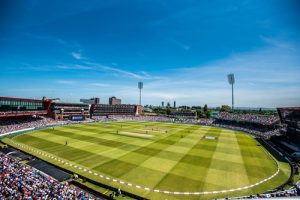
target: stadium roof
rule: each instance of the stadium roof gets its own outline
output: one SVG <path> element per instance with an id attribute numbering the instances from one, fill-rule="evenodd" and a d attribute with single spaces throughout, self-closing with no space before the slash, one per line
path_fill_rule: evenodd
<path id="1" fill-rule="evenodd" d="M 34 99 L 21 98 L 11 97 L 0 97 L 0 100 L 10 100 L 25 101 L 38 102 L 42 102 L 42 100 Z"/>

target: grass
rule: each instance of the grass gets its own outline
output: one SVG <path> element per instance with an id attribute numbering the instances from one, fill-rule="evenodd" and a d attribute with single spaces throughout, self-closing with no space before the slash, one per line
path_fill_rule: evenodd
<path id="1" fill-rule="evenodd" d="M 92 183 L 85 181 L 84 183 L 81 179 L 74 181 L 79 183 L 80 183 L 80 184 L 92 189 L 94 191 L 96 191 L 100 193 L 106 195 L 104 196 L 109 197 L 109 195 L 113 193 L 114 192 L 110 190 L 105 188 L 99 187 L 99 186 Z M 117 196 L 115 195 L 114 199 L 119 200 L 133 200 L 133 198 L 128 197 L 122 194 L 122 195 Z"/>
<path id="2" fill-rule="evenodd" d="M 4 147 L 5 145 L 5 144 L 0 142 L 0 148 Z"/>
<path id="3" fill-rule="evenodd" d="M 50 128 L 36 131 L 15 137 L 11 139 L 7 138 L 2 141 L 14 146 L 12 141 L 29 146 L 60 158 L 77 165 L 113 178 L 154 189 L 183 192 L 193 192 L 225 190 L 247 186 L 260 181 L 274 174 L 277 170 L 277 166 L 273 160 L 252 136 L 242 133 L 224 129 L 203 126 L 152 122 L 109 122 L 101 123 L 78 125 Z M 104 179 L 63 164 L 32 151 L 26 150 L 30 153 L 79 174 L 84 175 L 92 179 L 150 199 L 206 199 L 245 195 L 261 193 L 279 186 L 288 179 L 290 171 L 288 163 L 278 161 L 280 168 L 279 174 L 269 181 L 248 189 L 221 194 L 199 195 L 177 195 L 157 193 L 124 185 Z M 128 132 L 136 134 L 153 134 L 152 139 L 117 134 L 119 132 Z M 216 140 L 203 139 L 203 136 L 215 136 Z M 67 140 L 68 145 L 64 145 Z"/>

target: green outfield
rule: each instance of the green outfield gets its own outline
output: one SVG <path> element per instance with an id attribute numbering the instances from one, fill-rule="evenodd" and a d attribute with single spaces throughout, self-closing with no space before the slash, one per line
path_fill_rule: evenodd
<path id="1" fill-rule="evenodd" d="M 287 180 L 290 174 L 290 169 L 287 163 L 275 161 L 252 136 L 242 133 L 224 129 L 195 125 L 148 122 L 108 122 L 104 123 L 85 124 L 51 128 L 36 131 L 14 137 L 10 139 L 6 138 L 4 142 L 65 168 L 95 180 L 150 199 L 206 199 L 245 195 L 261 193 L 274 188 L 280 185 Z M 57 158 L 67 162 L 67 164 L 57 160 Z M 197 194 L 190 194 L 186 192 L 194 192 Z M 217 192 L 211 194 L 212 190 Z M 73 166 L 80 166 L 82 169 Z M 272 176 L 269 180 L 264 180 Z M 279 173 L 277 170 L 279 165 Z M 16 145 L 21 144 L 26 146 Z"/>

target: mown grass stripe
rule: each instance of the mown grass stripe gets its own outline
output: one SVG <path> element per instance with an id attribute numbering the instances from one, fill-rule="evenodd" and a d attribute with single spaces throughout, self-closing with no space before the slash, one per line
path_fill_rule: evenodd
<path id="1" fill-rule="evenodd" d="M 198 140 L 191 148 L 179 161 L 170 171 L 170 173 L 166 174 L 156 186 L 156 188 L 164 189 L 174 191 L 187 191 L 185 190 L 201 191 L 204 186 L 206 183 L 203 181 L 191 181 L 191 179 L 187 178 L 181 178 L 176 174 L 181 174 L 182 171 L 186 171 L 186 177 L 193 177 L 193 174 L 197 172 L 195 171 L 191 171 L 186 165 L 182 165 L 182 162 L 192 162 L 196 165 L 200 166 L 209 166 L 211 161 L 211 159 L 206 159 L 208 160 L 203 159 L 200 157 L 197 158 L 197 160 L 192 159 L 189 153 L 192 152 L 200 147 L 199 145 L 203 144 L 207 142 L 211 142 L 212 141 Z M 210 129 L 205 134 L 218 136 L 219 135 L 215 131 Z M 205 177 L 205 176 L 207 169 L 208 168 L 204 167 L 201 171 L 202 176 Z M 178 183 L 175 185 L 170 183 L 173 183 L 171 182 Z M 176 171 L 179 171 L 179 173 L 176 173 Z"/>
<path id="2" fill-rule="evenodd" d="M 240 147 L 240 149 L 245 168 L 250 182 L 253 183 L 272 175 L 277 169 L 277 168 L 274 163 L 274 162 L 270 157 L 265 155 L 265 151 L 264 153 L 257 145 L 259 145 L 252 137 L 245 135 L 242 136 L 244 137 L 237 137 L 237 141 Z M 264 162 L 258 162 L 262 159 L 260 158 L 264 158 Z M 244 145 L 247 141 L 249 145 L 244 146 Z M 255 162 L 255 165 L 251 164 Z M 265 167 L 265 166 L 269 166 L 270 167 Z"/>
<path id="3" fill-rule="evenodd" d="M 153 146 L 157 145 L 158 141 L 156 141 L 144 147 L 141 147 L 133 151 L 129 152 L 123 156 L 122 156 L 117 159 L 112 160 L 108 162 L 95 167 L 93 169 L 101 171 L 103 171 L 109 174 L 110 172 L 113 176 L 118 177 L 137 167 L 140 164 L 146 160 L 151 156 L 154 156 L 161 152 L 167 147 L 176 143 L 176 141 L 174 141 L 170 144 L 164 144 L 164 148 L 159 149 L 151 148 Z M 137 153 L 145 156 L 136 157 L 135 163 L 137 163 L 134 165 L 130 163 L 126 167 L 126 162 L 122 160 L 126 160 L 126 157 L 132 157 L 131 153 Z M 193 127 L 188 127 L 187 129 L 189 130 L 195 128 Z M 181 131 L 186 131 L 186 129 L 179 131 L 178 133 L 179 135 Z M 168 137 L 174 137 L 174 135 L 175 134 L 167 136 Z M 113 166 L 120 166 L 122 167 L 117 167 L 117 169 Z M 178 136 L 177 141 L 181 138 L 179 137 Z"/>

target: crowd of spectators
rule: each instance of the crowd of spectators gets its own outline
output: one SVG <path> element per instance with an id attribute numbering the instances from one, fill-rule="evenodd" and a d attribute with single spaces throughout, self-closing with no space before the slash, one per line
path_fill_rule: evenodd
<path id="1" fill-rule="evenodd" d="M 0 115 L 4 116 L 3 115 L 17 114 L 21 114 L 19 113 L 24 114 L 32 113 L 33 114 L 38 113 L 45 112 L 45 110 L 37 110 L 33 111 L 2 111 L 1 110 Z"/>
<path id="2" fill-rule="evenodd" d="M 179 123 L 194 124 L 198 124 L 210 126 L 214 126 L 224 128 L 240 131 L 246 132 L 257 136 L 268 137 L 280 134 L 280 132 L 279 128 L 275 128 L 269 129 L 271 128 L 261 125 L 259 126 L 254 124 L 240 123 L 240 124 L 235 122 L 227 121 L 226 122 L 212 119 L 210 118 L 191 119 L 185 118 L 178 118 L 163 116 L 153 116 L 149 115 L 143 116 L 135 116 L 113 115 L 115 116 L 111 116 L 107 119 L 114 121 L 139 121 L 166 122 Z"/>
<path id="3" fill-rule="evenodd" d="M 270 193 L 260 194 L 253 195 L 241 197 L 231 198 L 228 199 L 255 199 L 264 198 L 262 199 L 269 198 L 280 198 L 287 199 L 291 198 L 294 199 L 298 199 L 300 195 L 300 185 L 298 184 L 299 185 L 294 185 L 294 186 L 287 190 L 279 191 Z"/>
<path id="4" fill-rule="evenodd" d="M 174 118 L 169 117 L 165 116 L 147 115 L 136 116 L 128 115 L 111 115 L 107 118 L 113 121 L 141 121 L 158 122 L 174 122 Z"/>
<path id="5" fill-rule="evenodd" d="M 40 199 L 55 199 L 59 200 L 66 199 L 75 199 L 86 200 L 95 199 L 94 197 L 78 188 L 67 183 L 61 183 L 52 178 L 29 166 L 22 163 L 15 159 L 0 153 L 0 200 L 9 199 L 33 199 L 31 200 Z"/>
<path id="6" fill-rule="evenodd" d="M 105 116 L 94 116 L 90 119 L 94 122 L 101 122 L 112 121 L 110 119 Z"/>
<path id="7" fill-rule="evenodd" d="M 2 118 L 0 121 L 0 134 L 1 134 L 18 130 L 30 128 L 40 127 L 48 125 L 57 125 L 62 124 L 65 122 L 57 121 L 56 121 L 50 118 L 40 117 L 22 117 L 18 118 Z"/>
<path id="8" fill-rule="evenodd" d="M 238 114 L 226 112 L 219 112 L 216 118 L 211 125 L 214 126 L 241 131 L 249 133 L 258 136 L 268 138 L 271 136 L 280 134 L 280 127 L 275 125 L 277 125 L 279 121 L 279 117 L 276 115 L 266 115 L 244 114 Z"/>
<path id="9" fill-rule="evenodd" d="M 198 124 L 205 125 L 209 126 L 213 124 L 214 120 L 210 118 L 201 118 L 197 119 L 177 119 L 174 121 L 183 123 Z"/>
<path id="10" fill-rule="evenodd" d="M 264 128 L 260 129 L 260 128 L 247 125 L 243 126 L 238 126 L 235 124 L 231 124 L 233 125 L 226 123 L 227 124 L 215 122 L 214 123 L 210 125 L 212 126 L 229 129 L 239 131 L 245 132 L 253 135 L 263 137 L 268 138 L 274 135 L 279 135 L 280 133 L 280 129 L 278 128 L 267 130 Z"/>
<path id="11" fill-rule="evenodd" d="M 88 119 L 83 121 L 78 121 L 64 120 L 66 121 L 55 120 L 51 118 L 41 117 L 20 117 L 18 118 L 2 118 L 0 121 L 0 135 L 4 133 L 7 133 L 19 130 L 31 128 L 36 128 L 48 126 L 65 125 L 75 124 L 84 123 L 98 122 L 107 120 L 107 118 L 92 119 Z"/>
<path id="12" fill-rule="evenodd" d="M 258 124 L 265 125 L 272 125 L 278 122 L 279 122 L 279 117 L 276 115 L 266 115 L 248 114 L 238 114 L 227 112 L 219 112 L 217 116 L 217 119 L 220 120 L 230 121 L 241 122 L 245 122 Z"/>
<path id="13" fill-rule="evenodd" d="M 118 121 L 142 121 L 157 122 L 184 123 L 197 124 L 210 125 L 212 124 L 214 120 L 213 119 L 199 118 L 201 119 L 182 118 L 171 117 L 165 116 L 148 115 L 140 116 L 113 115 L 114 116 L 109 116 L 109 118 L 107 119 Z"/>

